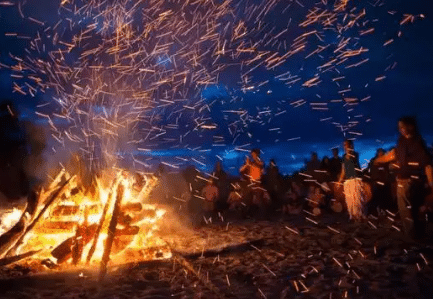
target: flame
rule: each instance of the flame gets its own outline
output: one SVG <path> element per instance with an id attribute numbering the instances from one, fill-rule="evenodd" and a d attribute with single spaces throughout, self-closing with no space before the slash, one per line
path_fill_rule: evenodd
<path id="1" fill-rule="evenodd" d="M 14 207 L 12 210 L 7 210 L 1 215 L 0 216 L 0 235 L 1 235 L 7 231 L 16 223 L 17 223 L 21 216 L 22 215 L 23 211 L 19 209 Z"/>

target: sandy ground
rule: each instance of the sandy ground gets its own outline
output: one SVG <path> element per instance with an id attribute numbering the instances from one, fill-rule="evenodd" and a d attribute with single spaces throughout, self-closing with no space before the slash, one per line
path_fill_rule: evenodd
<path id="1" fill-rule="evenodd" d="M 344 214 L 324 215 L 316 217 L 304 214 L 271 221 L 226 219 L 194 229 L 177 228 L 172 226 L 161 231 L 159 236 L 170 244 L 174 252 L 174 258 L 112 267 L 103 282 L 98 282 L 96 270 L 77 268 L 59 272 L 48 269 L 44 272 L 33 270 L 22 263 L 0 268 L 0 298 L 208 298 L 403 298 L 433 298 L 433 246 L 425 242 L 419 243 L 408 240 L 399 231 L 398 219 L 385 215 L 361 224 L 349 223 Z"/>

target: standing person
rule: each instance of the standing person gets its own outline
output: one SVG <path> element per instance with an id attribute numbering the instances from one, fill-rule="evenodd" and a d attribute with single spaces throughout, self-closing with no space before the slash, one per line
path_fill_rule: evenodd
<path id="1" fill-rule="evenodd" d="M 251 150 L 251 158 L 247 157 L 244 165 L 240 168 L 240 172 L 247 178 L 248 186 L 241 186 L 246 190 L 245 198 L 248 204 L 248 213 L 251 215 L 258 214 L 256 213 L 260 211 L 258 203 L 262 203 L 263 199 L 263 189 L 261 180 L 264 170 L 264 162 L 260 158 L 260 150 L 256 148 L 256 149 Z"/>
<path id="2" fill-rule="evenodd" d="M 312 173 L 316 170 L 319 170 L 320 168 L 320 161 L 316 152 L 312 152 L 310 161 L 307 162 L 306 167 L 307 172 Z"/>
<path id="3" fill-rule="evenodd" d="M 339 155 L 339 149 L 337 148 L 333 148 L 332 151 L 333 156 L 332 157 L 329 161 L 329 169 L 331 177 L 332 180 L 336 182 L 339 177 L 340 172 L 342 168 L 341 166 L 342 162 L 342 161 Z"/>
<path id="4" fill-rule="evenodd" d="M 268 192 L 271 198 L 271 203 L 272 201 L 273 208 L 277 208 L 281 200 L 282 196 L 282 185 L 283 187 L 282 181 L 283 179 L 279 171 L 279 169 L 274 159 L 271 159 L 269 165 L 270 166 L 266 168 L 266 173 L 264 177 L 264 184 L 265 188 Z"/>
<path id="5" fill-rule="evenodd" d="M 363 187 L 363 183 L 361 179 L 361 170 L 359 164 L 359 157 L 358 153 L 354 149 L 354 145 L 352 140 L 346 139 L 344 142 L 344 147 L 345 153 L 343 157 L 342 166 L 339 182 L 340 183 L 344 182 L 344 193 L 348 211 L 351 220 L 359 221 L 366 218 L 365 213 L 365 201 Z"/>
<path id="6" fill-rule="evenodd" d="M 216 179 L 215 184 L 217 187 L 219 191 L 219 197 L 217 201 L 216 202 L 216 208 L 219 212 L 227 208 L 227 199 L 229 195 L 230 191 L 230 185 L 227 178 L 227 174 L 224 170 L 221 161 L 217 161 L 215 165 L 213 173 L 213 177 Z"/>
<path id="7" fill-rule="evenodd" d="M 240 168 L 240 172 L 245 174 L 248 178 L 251 184 L 252 183 L 259 183 L 261 182 L 261 178 L 264 171 L 264 163 L 260 158 L 260 150 L 258 149 L 255 149 L 251 150 L 251 160 L 248 156 L 243 166 Z"/>
<path id="8" fill-rule="evenodd" d="M 395 162 L 397 165 L 396 169 L 397 193 L 397 203 L 404 230 L 406 234 L 415 238 L 421 238 L 424 234 L 424 228 L 423 223 L 419 218 L 419 211 L 424 201 L 425 191 L 425 183 L 428 182 L 429 188 L 433 190 L 432 160 L 424 141 L 418 130 L 416 119 L 414 117 L 406 116 L 399 119 L 398 124 L 398 128 L 400 135 L 395 148 L 379 158 L 375 159 L 374 163 L 380 163 Z"/>
<path id="9" fill-rule="evenodd" d="M 367 168 L 366 172 L 370 178 L 370 180 L 372 187 L 373 197 L 368 210 L 372 211 L 377 210 L 377 208 L 383 209 L 394 210 L 393 205 L 394 202 L 389 200 L 392 198 L 390 185 L 390 181 L 389 164 L 374 164 L 375 160 L 381 157 L 385 154 L 385 149 L 379 148 L 376 152 L 376 156 L 372 158 Z"/>
<path id="10" fill-rule="evenodd" d="M 215 184 L 214 179 L 211 178 L 206 185 L 202 190 L 202 195 L 204 199 L 203 205 L 203 209 L 205 213 L 212 214 L 213 211 L 214 213 L 215 208 L 215 204 L 218 199 L 219 195 L 219 191 L 216 185 Z"/>

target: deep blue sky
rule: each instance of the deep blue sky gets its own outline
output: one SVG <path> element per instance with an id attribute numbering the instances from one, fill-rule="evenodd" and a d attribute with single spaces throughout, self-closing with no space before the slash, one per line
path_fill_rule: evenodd
<path id="1" fill-rule="evenodd" d="M 254 79 L 258 82 L 268 79 L 269 83 L 251 92 L 242 92 L 239 83 L 239 75 L 236 70 L 226 72 L 218 87 L 212 86 L 202 94 L 213 107 L 209 115 L 219 127 L 215 132 L 203 132 L 202 140 L 194 135 L 187 137 L 189 147 L 204 145 L 210 145 L 213 135 L 227 135 L 225 126 L 231 122 L 230 115 L 220 112 L 229 109 L 246 109 L 250 117 L 243 135 L 238 138 L 233 146 L 248 144 L 271 148 L 276 145 L 293 151 L 293 147 L 302 148 L 306 151 L 317 150 L 314 144 L 339 145 L 344 136 L 332 123 L 356 120 L 357 115 L 362 115 L 361 122 L 354 130 L 364 135 L 355 137 L 366 144 L 376 140 L 381 140 L 388 143 L 396 139 L 396 121 L 401 115 L 409 114 L 417 116 L 421 131 L 426 136 L 428 144 L 432 144 L 433 128 L 433 16 L 427 0 L 405 0 L 384 2 L 385 9 L 369 10 L 369 19 L 373 21 L 376 29 L 375 34 L 365 37 L 362 44 L 370 49 L 367 56 L 370 60 L 368 64 L 346 72 L 347 77 L 346 84 L 351 85 L 352 91 L 346 97 L 370 98 L 350 112 L 339 103 L 328 103 L 329 111 L 313 111 L 308 103 L 323 100 L 335 99 L 336 86 L 328 83 L 309 88 L 297 87 L 289 88 L 273 77 L 284 72 L 284 69 L 257 72 Z M 15 1 L 15 6 L 0 6 L 0 63 L 11 64 L 10 54 L 21 57 L 26 55 L 24 50 L 28 45 L 28 40 L 5 36 L 5 33 L 15 32 L 34 37 L 40 27 L 33 22 L 21 18 L 17 9 L 19 1 Z M 50 100 L 50 95 L 39 94 L 33 98 L 12 93 L 12 81 L 9 71 L 0 66 L 0 90 L 3 97 L 13 99 L 24 116 L 35 119 L 32 113 L 38 103 Z M 40 0 L 27 2 L 21 9 L 25 16 L 31 16 L 48 24 L 55 24 L 58 18 L 57 9 L 60 1 Z M 295 60 L 284 66 L 288 69 L 303 75 L 304 79 L 313 76 L 316 70 L 308 67 L 317 65 L 314 60 L 302 61 Z M 419 18 L 412 24 L 399 25 L 402 14 L 425 15 L 424 19 Z M 287 24 L 287 15 L 279 20 L 277 11 L 270 14 L 269 18 L 277 18 L 276 26 Z M 294 5 L 292 11 L 294 20 L 302 14 L 302 8 Z M 300 99 L 305 99 L 307 103 L 296 108 L 289 104 Z M 384 48 L 382 43 L 394 37 L 394 43 Z M 287 139 L 302 137 L 297 142 L 305 145 L 295 145 Z M 382 75 L 386 75 L 385 79 L 379 82 L 373 80 Z M 385 67 L 397 63 L 393 69 L 385 72 Z M 185 129 L 194 125 L 185 120 Z M 232 96 L 237 97 L 236 101 L 228 104 Z M 270 116 L 262 112 L 267 110 L 272 111 Z M 398 39 L 397 34 L 401 29 L 402 35 Z M 396 14 L 386 13 L 395 10 Z"/>

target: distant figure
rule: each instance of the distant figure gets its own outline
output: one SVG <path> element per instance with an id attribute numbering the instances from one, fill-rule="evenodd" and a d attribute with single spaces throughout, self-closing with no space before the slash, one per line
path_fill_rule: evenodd
<path id="1" fill-rule="evenodd" d="M 342 161 L 340 157 L 339 156 L 339 149 L 337 148 L 333 148 L 332 151 L 333 156 L 332 157 L 329 162 L 329 169 L 331 177 L 331 180 L 336 181 L 338 180 L 339 175 L 341 171 L 341 167 Z"/>
<path id="2" fill-rule="evenodd" d="M 260 150 L 258 149 L 254 149 L 252 150 L 251 151 L 251 157 L 250 159 L 247 155 L 244 165 L 240 168 L 240 172 L 246 176 L 251 183 L 260 183 L 261 179 L 264 169 L 264 164 L 262 160 L 260 158 Z"/>
<path id="3" fill-rule="evenodd" d="M 346 139 L 344 142 L 345 155 L 343 157 L 342 168 L 339 180 L 341 184 L 344 180 L 344 193 L 348 211 L 351 220 L 359 221 L 366 218 L 365 203 L 364 187 L 361 178 L 361 171 L 359 163 L 359 157 L 358 153 L 354 149 L 354 145 L 352 140 Z"/>
<path id="4" fill-rule="evenodd" d="M 215 204 L 219 197 L 219 192 L 217 187 L 215 184 L 214 179 L 211 178 L 206 185 L 202 190 L 202 195 L 204 199 L 203 206 L 203 210 L 206 212 L 213 212 L 215 208 Z"/>
<path id="5" fill-rule="evenodd" d="M 311 155 L 311 160 L 307 162 L 306 168 L 307 172 L 309 172 L 313 173 L 315 169 L 316 170 L 319 170 L 320 168 L 320 162 L 319 160 L 316 152 L 312 152 Z"/>
<path id="6" fill-rule="evenodd" d="M 370 179 L 372 186 L 373 198 L 370 204 L 369 210 L 373 210 L 379 207 L 383 209 L 392 209 L 393 203 L 390 199 L 392 197 L 390 187 L 390 181 L 389 164 L 387 163 L 378 164 L 374 163 L 378 158 L 382 157 L 385 153 L 384 149 L 380 148 L 376 151 L 376 156 L 372 158 L 367 168 L 367 173 Z"/>
<path id="7" fill-rule="evenodd" d="M 326 156 L 324 156 L 321 162 L 320 167 L 321 170 L 329 171 L 330 167 L 330 159 Z"/>
<path id="8" fill-rule="evenodd" d="M 292 180 L 288 189 L 284 195 L 282 209 L 282 213 L 285 214 L 299 214 L 302 210 L 302 198 L 301 189 L 298 183 L 294 180 Z"/>
<path id="9" fill-rule="evenodd" d="M 281 201 L 282 197 L 282 187 L 283 183 L 282 181 L 283 179 L 279 171 L 279 169 L 274 159 L 271 159 L 269 165 L 270 166 L 266 168 L 266 171 L 264 179 L 264 184 L 265 188 L 269 193 L 270 195 L 275 208 L 277 204 Z"/>
<path id="10" fill-rule="evenodd" d="M 27 154 L 25 132 L 18 118 L 18 112 L 14 107 L 12 101 L 3 101 L 0 105 L 0 186 L 0 190 L 8 199 L 18 199 L 28 194 L 30 188 L 30 184 L 24 169 L 25 161 Z"/>
<path id="11" fill-rule="evenodd" d="M 230 193 L 227 201 L 229 205 L 229 209 L 232 210 L 237 210 L 243 207 L 244 203 L 243 205 L 242 198 L 243 200 L 242 191 L 240 185 L 237 183 L 233 184 L 232 183 L 233 189 Z"/>
<path id="12" fill-rule="evenodd" d="M 213 177 L 215 178 L 215 183 L 219 191 L 219 197 L 217 201 L 216 202 L 216 210 L 221 211 L 227 208 L 227 199 L 229 195 L 230 191 L 230 185 L 227 178 L 227 174 L 224 170 L 221 161 L 217 161 L 215 165 L 213 173 Z"/>
<path id="13" fill-rule="evenodd" d="M 423 223 L 419 217 L 419 213 L 420 209 L 423 204 L 426 191 L 424 187 L 427 181 L 430 189 L 433 190 L 433 173 L 432 160 L 424 141 L 418 130 L 416 118 L 407 116 L 399 119 L 398 123 L 398 127 L 400 135 L 395 148 L 379 158 L 375 159 L 374 163 L 381 163 L 394 162 L 399 166 L 395 169 L 397 184 L 397 203 L 404 230 L 406 234 L 415 238 L 419 238 L 424 236 L 425 230 Z"/>
<path id="14" fill-rule="evenodd" d="M 330 159 L 326 156 L 324 156 L 320 164 L 320 171 L 318 176 L 318 181 L 322 183 L 331 181 L 330 166 Z"/>
<path id="15" fill-rule="evenodd" d="M 227 175 L 222 166 L 222 165 L 221 161 L 217 161 L 214 168 L 213 175 L 214 176 L 220 180 L 225 180 L 227 177 Z"/>

